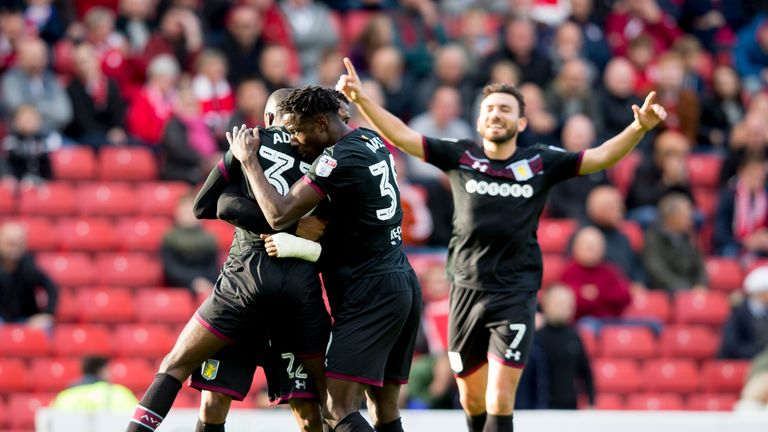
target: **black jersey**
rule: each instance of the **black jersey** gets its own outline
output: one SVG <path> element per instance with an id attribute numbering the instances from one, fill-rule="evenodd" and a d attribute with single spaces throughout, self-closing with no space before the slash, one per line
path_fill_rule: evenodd
<path id="1" fill-rule="evenodd" d="M 539 218 L 545 206 L 548 192 L 554 184 L 577 175 L 583 153 L 570 153 L 558 148 L 541 145 L 525 148 L 518 147 L 513 156 L 503 161 L 489 160 L 475 141 L 436 139 L 424 137 L 424 159 L 448 173 L 454 202 L 453 233 L 449 246 L 448 277 L 456 285 L 471 288 L 489 290 L 535 290 L 541 286 L 542 260 L 536 234 Z"/>
<path id="2" fill-rule="evenodd" d="M 337 280 L 343 282 L 362 277 L 409 270 L 410 266 L 402 250 L 401 220 L 402 214 L 393 157 L 378 134 L 368 129 L 358 128 L 347 135 L 317 158 L 303 180 L 313 187 L 329 200 L 325 215 L 329 221 L 322 239 L 323 252 L 319 263 L 325 275 L 333 276 Z"/>

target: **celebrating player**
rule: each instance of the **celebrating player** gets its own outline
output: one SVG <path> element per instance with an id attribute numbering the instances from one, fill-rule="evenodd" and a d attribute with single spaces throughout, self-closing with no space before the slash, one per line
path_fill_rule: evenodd
<path id="1" fill-rule="evenodd" d="M 343 59 L 348 73 L 341 76 L 337 86 L 388 141 L 405 152 L 431 163 L 447 173 L 451 184 L 454 203 L 453 233 L 449 248 L 448 271 L 451 282 L 449 326 L 449 360 L 457 380 L 461 402 L 471 432 L 513 431 L 512 417 L 516 388 L 531 347 L 537 291 L 541 286 L 542 259 L 536 236 L 538 220 L 545 205 L 548 191 L 555 184 L 574 176 L 592 173 L 611 167 L 634 148 L 648 130 L 652 129 L 666 117 L 664 108 L 655 103 L 656 94 L 651 91 L 642 107 L 633 106 L 634 120 L 624 131 L 595 148 L 578 153 L 569 153 L 553 147 L 539 146 L 519 149 L 516 136 L 527 126 L 522 95 L 514 86 L 493 83 L 483 89 L 477 129 L 482 139 L 482 147 L 470 140 L 455 140 L 424 137 L 368 98 L 349 59 Z"/>

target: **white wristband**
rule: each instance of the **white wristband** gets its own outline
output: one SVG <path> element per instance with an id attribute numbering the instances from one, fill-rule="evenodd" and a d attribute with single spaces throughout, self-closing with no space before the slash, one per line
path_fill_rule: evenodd
<path id="1" fill-rule="evenodd" d="M 311 262 L 316 262 L 321 254 L 322 249 L 319 243 L 298 237 L 294 235 L 286 233 L 277 233 L 272 236 L 272 240 L 277 250 L 277 257 L 282 258 L 296 258 Z"/>

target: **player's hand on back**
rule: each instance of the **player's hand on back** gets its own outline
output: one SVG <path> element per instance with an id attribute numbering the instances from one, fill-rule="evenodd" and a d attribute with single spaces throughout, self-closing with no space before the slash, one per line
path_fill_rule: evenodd
<path id="1" fill-rule="evenodd" d="M 634 114 L 635 120 L 642 129 L 646 131 L 650 130 L 656 127 L 658 124 L 666 119 L 667 114 L 665 110 L 661 105 L 657 103 L 657 95 L 655 91 L 651 91 L 646 98 L 642 106 L 632 105 L 632 109 Z"/>
<path id="2" fill-rule="evenodd" d="M 356 102 L 364 96 L 360 79 L 350 59 L 346 57 L 343 60 L 347 73 L 341 75 L 336 85 L 336 90 L 344 94 L 351 102 Z"/>
<path id="3" fill-rule="evenodd" d="M 260 140 L 258 130 L 254 128 L 248 128 L 243 124 L 241 127 L 235 126 L 232 131 L 226 133 L 226 137 L 232 151 L 233 155 L 238 161 L 243 162 L 247 160 L 251 157 L 255 157 L 258 153 L 258 150 L 260 146 Z"/>
<path id="4" fill-rule="evenodd" d="M 323 234 L 327 223 L 321 219 L 315 216 L 307 216 L 299 220 L 296 231 L 296 236 L 313 241 L 318 241 Z"/>

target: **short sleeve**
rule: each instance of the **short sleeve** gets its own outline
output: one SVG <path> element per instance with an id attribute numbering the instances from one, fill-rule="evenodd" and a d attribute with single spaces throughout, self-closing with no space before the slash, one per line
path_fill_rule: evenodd
<path id="1" fill-rule="evenodd" d="M 477 146 L 476 142 L 468 140 L 440 139 L 423 136 L 424 160 L 429 163 L 445 171 L 456 169 L 459 167 L 459 161 L 462 155 L 469 149 Z"/>
<path id="2" fill-rule="evenodd" d="M 334 152 L 333 149 L 326 149 L 313 163 L 308 172 L 302 177 L 302 181 L 310 186 L 318 192 L 322 197 L 333 196 L 336 191 L 345 187 L 354 182 L 354 177 L 351 172 L 351 168 L 354 163 L 354 156 L 350 154 L 341 155 L 340 152 Z"/>
<path id="3" fill-rule="evenodd" d="M 557 147 L 547 146 L 542 146 L 542 150 L 540 154 L 543 160 L 543 165 L 548 184 L 553 185 L 578 175 L 583 156 L 583 152 L 568 152 Z"/>

